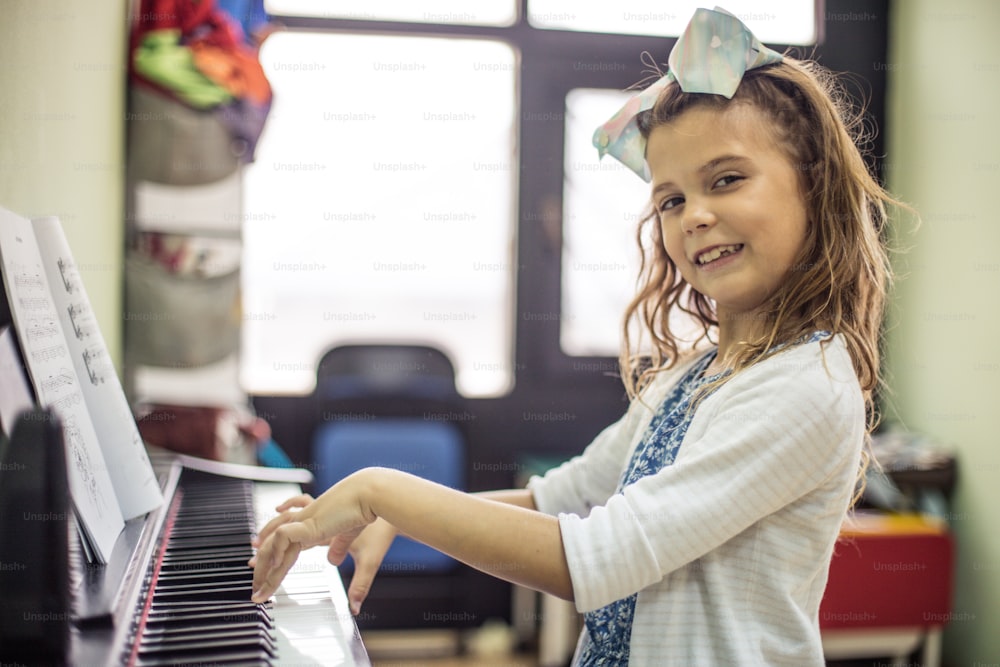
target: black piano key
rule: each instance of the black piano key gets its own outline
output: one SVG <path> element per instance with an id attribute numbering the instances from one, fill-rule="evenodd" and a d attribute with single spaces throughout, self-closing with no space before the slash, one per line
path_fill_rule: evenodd
<path id="1" fill-rule="evenodd" d="M 221 632 L 242 632 L 253 631 L 273 637 L 272 628 L 267 624 L 261 621 L 243 622 L 237 622 L 226 618 L 225 622 L 213 623 L 207 623 L 190 619 L 181 619 L 181 620 L 165 623 L 160 623 L 153 626 L 147 626 L 143 636 L 142 642 L 155 640 L 162 637 L 177 636 L 192 636 L 196 634 L 205 634 Z"/>
<path id="2" fill-rule="evenodd" d="M 216 570 L 207 572 L 197 572 L 187 571 L 174 573 L 168 576 L 161 576 L 159 582 L 160 586 L 175 586 L 181 584 L 195 585 L 222 584 L 229 582 L 246 581 L 245 572 L 242 570 Z"/>
<path id="3" fill-rule="evenodd" d="M 178 657 L 168 655 L 160 656 L 140 657 L 136 663 L 136 667 L 171 667 L 179 665 L 198 664 L 232 667 L 271 667 L 274 656 L 270 653 L 262 650 L 232 650 L 224 653 L 214 652 L 207 652 L 202 654 L 191 653 Z"/>
<path id="4" fill-rule="evenodd" d="M 208 551 L 215 550 L 222 552 L 234 552 L 244 551 L 250 548 L 249 542 L 251 537 L 248 532 L 236 535 L 229 534 L 221 535 L 201 534 L 172 539 L 168 545 L 167 551 L 190 552 L 200 550 Z"/>
<path id="5" fill-rule="evenodd" d="M 191 601 L 187 602 L 173 601 L 154 601 L 151 606 L 151 611 L 171 609 L 189 610 L 208 609 L 213 609 L 219 606 L 210 602 L 205 602 Z M 226 607 L 233 610 L 240 611 L 256 611 L 269 613 L 273 605 L 270 600 L 263 603 L 257 603 L 253 602 L 249 600 L 238 602 L 227 602 Z"/>
<path id="6" fill-rule="evenodd" d="M 203 601 L 191 600 L 187 601 L 173 600 L 158 600 L 150 606 L 149 615 L 153 616 L 171 614 L 200 613 L 219 611 L 235 614 L 247 614 L 256 616 L 271 617 L 271 608 L 263 609 L 253 603 L 238 601 Z"/>
<path id="7" fill-rule="evenodd" d="M 161 566 L 161 571 L 198 570 L 211 569 L 216 566 L 237 564 L 246 567 L 246 563 L 252 554 L 252 549 L 227 549 L 225 550 L 213 550 L 196 552 L 192 551 L 180 551 L 176 550 L 165 555 L 164 561 Z"/>
<path id="8" fill-rule="evenodd" d="M 161 567 L 161 572 L 176 572 L 191 571 L 196 572 L 209 571 L 223 567 L 241 567 L 249 572 L 253 570 L 246 563 L 252 552 L 238 553 L 229 552 L 216 554 L 211 551 L 197 553 L 172 553 L 174 557 L 164 563 Z M 216 562 L 216 558 L 221 559 Z"/>
<path id="9" fill-rule="evenodd" d="M 228 627 L 224 629 L 211 631 L 198 629 L 185 633 L 168 633 L 157 636 L 144 636 L 141 646 L 151 652 L 158 651 L 164 652 L 193 647 L 202 647 L 219 642 L 225 642 L 228 646 L 232 642 L 238 642 L 242 644 L 267 647 L 273 650 L 275 645 L 274 635 L 255 627 L 246 628 L 234 627 Z"/>
<path id="10" fill-rule="evenodd" d="M 219 580 L 244 578 L 253 571 L 245 563 L 237 564 L 230 563 L 223 566 L 205 568 L 192 566 L 172 569 L 165 572 L 161 571 L 159 581 L 175 581 L 188 578 L 194 581 L 205 581 L 215 578 Z"/>
<path id="11" fill-rule="evenodd" d="M 194 655 L 207 656 L 215 654 L 223 654 L 229 651 L 254 651 L 274 657 L 273 645 L 261 641 L 259 637 L 223 637 L 203 640 L 192 640 L 184 643 L 178 642 L 166 642 L 142 647 L 139 654 L 146 658 L 154 658 L 158 656 L 169 656 L 175 660 L 188 659 Z"/>
<path id="12" fill-rule="evenodd" d="M 271 612 L 267 609 L 248 609 L 241 605 L 225 604 L 177 605 L 161 602 L 150 609 L 147 617 L 149 621 L 168 621 L 172 619 L 181 619 L 199 616 L 206 618 L 217 616 L 238 620 L 243 618 L 262 619 L 271 619 Z"/>
<path id="13" fill-rule="evenodd" d="M 248 581 L 224 586 L 192 586 L 182 585 L 175 587 L 157 587 L 157 598 L 168 600 L 242 601 L 249 599 L 252 592 L 252 581 Z"/>
<path id="14" fill-rule="evenodd" d="M 177 613 L 160 614 L 156 616 L 151 616 L 147 622 L 147 629 L 171 627 L 202 623 L 213 623 L 219 621 L 236 624 L 251 623 L 257 624 L 272 630 L 274 626 L 273 617 L 256 613 L 237 613 L 224 609 L 193 611 Z"/>
<path id="15" fill-rule="evenodd" d="M 137 664 L 151 666 L 184 663 L 270 665 L 275 657 L 274 621 L 269 604 L 261 605 L 250 602 L 253 570 L 245 563 L 254 554 L 249 542 L 255 533 L 252 484 L 243 480 L 212 480 L 212 484 L 199 484 L 195 474 L 185 484 L 173 525 L 160 557 L 158 575 L 141 635 L 136 637 Z"/>

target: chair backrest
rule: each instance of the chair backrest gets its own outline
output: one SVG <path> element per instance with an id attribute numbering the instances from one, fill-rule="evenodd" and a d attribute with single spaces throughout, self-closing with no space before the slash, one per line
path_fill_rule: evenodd
<path id="1" fill-rule="evenodd" d="M 318 366 L 316 395 L 321 401 L 363 397 L 372 398 L 403 397 L 436 400 L 453 400 L 457 398 L 454 368 L 449 358 L 437 348 L 419 345 L 346 345 L 331 349 L 324 354 Z"/>
<path id="2" fill-rule="evenodd" d="M 312 447 L 316 493 L 321 493 L 344 477 L 364 467 L 377 466 L 395 468 L 453 488 L 463 489 L 466 463 L 465 440 L 462 432 L 440 408 L 457 398 L 452 364 L 441 351 L 423 346 L 353 345 L 333 349 L 325 354 L 318 368 L 316 398 L 323 408 L 321 421 L 314 432 Z M 430 548 L 405 538 L 397 538 L 383 562 L 383 570 L 401 574 L 426 574 L 447 571 L 457 565 L 454 560 Z"/>

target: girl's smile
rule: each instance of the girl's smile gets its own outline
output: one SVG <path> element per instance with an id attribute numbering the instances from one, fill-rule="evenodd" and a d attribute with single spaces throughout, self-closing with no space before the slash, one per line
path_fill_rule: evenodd
<path id="1" fill-rule="evenodd" d="M 743 250 L 744 244 L 728 244 L 726 245 L 713 245 L 706 249 L 699 251 L 694 254 L 694 263 L 699 270 L 710 271 L 729 264 Z"/>

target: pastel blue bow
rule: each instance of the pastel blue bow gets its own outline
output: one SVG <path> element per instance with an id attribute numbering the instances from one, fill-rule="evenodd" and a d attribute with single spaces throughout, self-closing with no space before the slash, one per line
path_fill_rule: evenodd
<path id="1" fill-rule="evenodd" d="M 763 45 L 738 18 L 717 6 L 713 11 L 699 7 L 668 56 L 668 72 L 656 82 L 630 99 L 614 116 L 596 130 L 593 136 L 593 143 L 602 158 L 606 153 L 617 159 L 647 182 L 652 179 L 645 158 L 646 142 L 638 127 L 637 115 L 653 107 L 664 88 L 676 82 L 684 92 L 717 94 L 728 98 L 732 97 L 747 70 L 782 61 L 781 54 Z"/>

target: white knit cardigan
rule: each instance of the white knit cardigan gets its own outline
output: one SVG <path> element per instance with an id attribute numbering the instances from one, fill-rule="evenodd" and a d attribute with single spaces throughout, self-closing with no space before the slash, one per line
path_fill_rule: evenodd
<path id="1" fill-rule="evenodd" d="M 735 376 L 699 405 L 673 464 L 614 494 L 620 477 L 660 402 L 695 359 L 660 374 L 620 420 L 601 432 L 582 454 L 528 483 L 539 510 L 558 516 L 578 612 L 587 612 L 639 591 L 630 639 L 630 665 L 683 666 L 759 665 L 801 667 L 824 665 L 818 623 L 818 612 L 834 544 L 854 490 L 865 429 L 863 396 L 843 339 L 835 336 L 824 345 L 814 342 L 791 347 Z"/>

